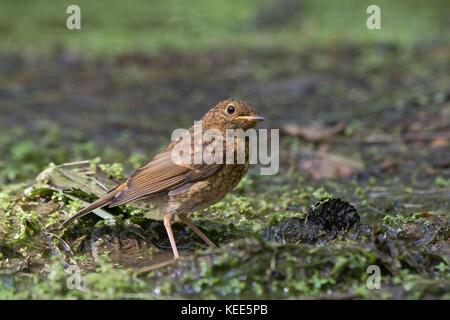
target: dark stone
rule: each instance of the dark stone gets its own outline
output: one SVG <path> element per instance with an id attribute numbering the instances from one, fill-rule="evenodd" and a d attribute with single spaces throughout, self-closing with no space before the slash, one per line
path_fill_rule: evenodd
<path id="1" fill-rule="evenodd" d="M 344 231 L 354 226 L 359 224 L 360 217 L 354 206 L 347 202 L 340 199 L 332 198 L 317 203 L 311 208 L 308 214 L 308 221 L 328 231 Z"/>

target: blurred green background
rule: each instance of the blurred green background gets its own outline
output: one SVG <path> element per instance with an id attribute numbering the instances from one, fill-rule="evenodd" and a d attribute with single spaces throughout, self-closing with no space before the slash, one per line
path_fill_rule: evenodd
<path id="1" fill-rule="evenodd" d="M 449 34 L 448 1 L 375 1 L 381 8 L 381 30 L 368 30 L 366 26 L 367 8 L 373 1 L 309 1 L 305 0 L 259 1 L 210 1 L 204 0 L 182 1 L 81 1 L 3 0 L 0 6 L 0 150 L 0 182 L 30 180 L 51 161 L 57 163 L 101 156 L 105 162 L 122 161 L 129 172 L 168 141 L 168 134 L 173 128 L 189 126 L 217 101 L 230 97 L 249 100 L 267 117 L 266 126 L 282 128 L 288 121 L 307 126 L 315 121 L 325 124 L 340 121 L 351 121 L 347 131 L 358 137 L 379 130 L 389 133 L 402 131 L 403 123 L 396 126 L 389 122 L 396 118 L 383 110 L 392 104 L 407 105 L 412 93 L 421 96 L 446 96 Z M 81 7 L 81 30 L 66 29 L 67 7 L 75 3 Z M 368 116 L 368 110 L 381 110 L 375 117 Z M 398 119 L 404 119 L 405 109 L 398 109 Z"/>
<path id="2" fill-rule="evenodd" d="M 448 39 L 449 21 L 448 17 L 449 3 L 444 0 L 423 1 L 415 0 L 389 1 L 368 1 L 348 0 L 336 1 L 322 0 L 310 1 L 304 0 L 260 1 L 256 0 L 242 1 L 194 0 L 190 1 L 168 0 L 138 1 L 88 1 L 2 0 L 0 15 L 0 51 L 18 50 L 32 52 L 52 49 L 56 45 L 62 45 L 86 53 L 114 54 L 131 50 L 141 50 L 159 52 L 169 49 L 196 51 L 213 48 L 270 48 L 299 50 L 305 47 L 345 42 L 358 43 L 368 43 L 391 41 L 399 44 L 412 45 L 429 41 Z M 81 7 L 82 31 L 70 31 L 65 28 L 66 8 L 73 3 Z M 366 29 L 366 9 L 372 3 L 381 7 L 382 30 L 370 31 Z"/>
<path id="3" fill-rule="evenodd" d="M 112 298 L 313 298 L 317 297 L 406 299 L 449 298 L 448 248 L 448 220 L 450 209 L 450 1 L 273 0 L 85 1 L 1 0 L 0 13 L 0 299 Z M 89 172 L 100 167 L 108 176 L 121 181 L 170 142 L 170 133 L 177 128 L 188 128 L 218 101 L 231 97 L 249 101 L 266 120 L 257 127 L 280 129 L 280 170 L 276 176 L 261 176 L 257 167 L 252 165 L 245 179 L 221 202 L 192 216 L 221 249 L 203 255 L 204 249 L 185 225 L 175 222 L 177 242 L 181 240 L 184 262 L 179 268 L 141 274 L 138 270 L 172 257 L 163 224 L 142 218 L 144 211 L 126 207 L 110 210 L 118 218 L 114 228 L 90 214 L 71 226 L 65 234 L 51 231 L 67 216 L 77 211 L 93 195 L 74 194 L 73 186 L 84 186 L 83 180 L 50 190 L 46 178 L 35 182 L 35 176 L 53 164 L 90 159 Z M 319 229 L 321 240 L 309 243 L 315 229 L 300 223 L 315 202 L 331 195 L 352 203 L 361 217 L 358 233 L 332 234 Z M 67 290 L 67 264 L 79 265 L 88 279 L 90 291 Z M 367 290 L 365 282 L 367 264 L 382 264 L 383 290 Z M 81 30 L 66 29 L 67 7 L 73 3 L 81 7 Z M 367 9 L 372 3 L 381 6 L 381 30 L 366 29 Z M 93 243 L 98 240 L 120 267 L 95 258 Z M 127 249 L 119 244 L 134 241 Z"/>

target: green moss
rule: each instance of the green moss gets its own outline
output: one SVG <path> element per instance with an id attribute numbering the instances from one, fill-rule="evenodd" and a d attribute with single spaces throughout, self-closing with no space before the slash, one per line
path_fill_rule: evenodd
<path id="1" fill-rule="evenodd" d="M 448 103 L 445 38 L 432 31 L 441 21 L 430 17 L 445 15 L 445 10 L 427 4 L 413 20 L 425 29 L 405 28 L 398 33 L 369 31 L 341 21 L 365 25 L 356 19 L 341 20 L 342 6 L 348 9 L 350 2 L 331 5 L 330 17 L 307 1 L 303 19 L 285 19 L 270 32 L 255 27 L 258 3 L 250 1 L 236 16 L 232 1 L 215 6 L 200 0 L 195 7 L 189 3 L 179 30 L 166 23 L 184 7 L 172 3 L 155 5 L 159 13 L 142 10 L 154 36 L 150 41 L 138 41 L 143 33 L 148 39 L 148 26 L 124 25 L 123 6 L 114 7 L 108 17 L 101 15 L 96 27 L 63 39 L 64 50 L 38 58 L 46 72 L 23 68 L 35 62 L 19 55 L 12 63 L 8 54 L 0 57 L 7 70 L 0 77 L 2 100 L 9 116 L 23 118 L 27 110 L 49 110 L 32 116 L 51 119 L 63 112 L 68 128 L 33 119 L 28 125 L 7 126 L 0 136 L 0 291 L 0 298 L 52 299 L 123 298 L 278 298 L 343 297 L 395 299 L 414 298 L 448 298 L 449 276 L 445 248 L 448 238 L 448 153 L 442 140 L 402 141 L 403 133 L 439 135 Z M 162 222 L 153 217 L 151 207 L 137 203 L 102 209 L 79 219 L 64 231 L 56 230 L 60 222 L 113 187 L 169 142 L 169 133 L 174 127 L 185 126 L 204 111 L 206 101 L 214 101 L 223 89 L 234 96 L 252 100 L 274 127 L 293 122 L 299 126 L 309 126 L 313 121 L 326 126 L 342 121 L 348 124 L 343 133 L 318 142 L 281 134 L 280 171 L 276 176 L 262 177 L 254 166 L 228 197 L 203 211 L 191 215 L 192 220 L 221 248 L 209 250 L 195 233 L 179 221 L 173 225 L 183 258 L 174 265 L 157 264 L 170 256 L 170 245 Z M 312 204 L 335 196 L 354 204 L 362 220 L 356 229 L 332 233 L 305 222 Z M 317 153 L 355 157 L 364 163 L 364 172 L 315 180 L 300 163 Z M 77 96 L 68 84 L 86 80 L 86 113 L 79 116 L 81 101 L 66 98 Z M 367 289 L 368 264 L 381 267 L 382 289 Z M 69 266 L 78 267 L 88 290 L 68 289 Z M 391 6 L 385 2 L 386 29 L 393 26 L 391 18 L 410 11 L 401 2 Z M 48 42 L 14 29 L 11 33 L 17 46 Z M 34 15 L 21 12 L 12 1 L 0 15 L 11 10 L 24 18 L 17 28 L 36 22 Z M 116 128 L 117 118 L 95 117 L 94 107 L 125 115 Z M 198 53 L 171 52 L 167 47 L 196 51 L 217 44 L 216 50 Z M 98 53 L 99 58 L 77 57 L 72 47 Z M 130 48 L 135 52 L 104 60 L 103 52 L 126 52 Z M 82 10 L 102 11 L 102 4 L 81 3 Z M 68 93 L 57 103 L 58 113 L 51 103 L 55 92 Z M 62 66 L 70 68 L 61 82 L 54 72 Z M 356 6 L 344 14 L 354 17 L 365 11 Z M 113 85 L 118 89 L 104 97 L 102 89 Z M 45 5 L 39 12 L 65 12 Z M 137 22 L 132 3 L 126 13 Z M 92 159 L 76 166 L 62 162 Z M 319 40 L 308 50 L 307 37 Z M 35 31 L 55 28 L 38 23 Z M 202 19 L 189 20 L 199 14 L 207 19 L 208 29 Z M 406 48 L 405 43 L 418 43 L 417 49 Z M 76 62 L 60 62 L 73 54 Z M 298 44 L 299 34 L 306 34 L 305 42 Z M 135 38 L 122 31 L 132 27 Z M 149 94 L 148 82 L 158 87 Z M 136 108 L 135 101 L 144 103 L 145 109 Z M 390 41 L 395 37 L 404 37 L 400 43 Z M 180 99 L 182 108 L 172 108 Z M 439 38 L 433 45 L 425 40 Z M 147 274 L 142 269 L 156 267 Z M 162 50 L 161 55 L 146 52 Z M 141 67 L 150 61 L 151 68 Z M 247 32 L 234 32 L 245 27 Z"/>
<path id="2" fill-rule="evenodd" d="M 112 164 L 99 164 L 99 168 L 103 170 L 106 174 L 107 173 L 110 178 L 117 179 L 124 179 L 123 172 L 123 167 L 121 163 L 116 163 Z"/>

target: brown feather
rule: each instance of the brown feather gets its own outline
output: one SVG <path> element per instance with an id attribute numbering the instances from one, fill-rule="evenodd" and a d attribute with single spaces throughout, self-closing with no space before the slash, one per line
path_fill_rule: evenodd
<path id="1" fill-rule="evenodd" d="M 126 186 L 126 184 L 122 184 L 97 200 L 91 204 L 84 208 L 68 219 L 63 222 L 58 228 L 58 229 L 62 229 L 64 226 L 68 224 L 74 220 L 87 214 L 94 210 L 102 207 L 110 203 L 116 194 L 122 191 Z"/>
<path id="2" fill-rule="evenodd" d="M 231 167 L 215 163 L 211 164 L 185 165 L 176 165 L 171 158 L 171 151 L 177 144 L 189 141 L 178 140 L 169 144 L 165 150 L 158 154 L 150 161 L 146 163 L 138 170 L 124 183 L 82 210 L 69 219 L 62 223 L 62 227 L 77 218 L 106 205 L 112 207 L 143 198 L 164 194 L 174 196 L 188 191 L 197 181 L 208 179 L 213 175 L 217 175 L 215 180 L 220 181 L 217 188 L 203 190 L 200 195 L 211 198 L 212 203 L 222 197 L 221 188 L 227 192 L 244 176 L 248 166 L 239 166 Z M 230 99 L 217 103 L 202 119 L 203 130 L 210 129 L 217 129 L 224 134 L 226 129 L 234 129 L 239 128 L 244 130 L 254 126 L 254 122 L 247 122 L 239 120 L 239 116 L 249 116 L 256 115 L 255 111 L 245 102 Z M 224 171 L 227 167 L 231 170 L 245 168 L 238 173 L 229 174 L 239 180 L 224 184 Z M 227 104 L 233 104 L 237 110 L 233 116 L 226 114 Z M 189 129 L 191 136 L 191 144 L 196 143 L 194 126 Z M 201 140 L 203 145 L 203 150 L 212 140 L 206 142 Z M 195 206 L 191 203 L 187 206 L 191 209 Z M 190 151 L 193 157 L 193 149 L 192 145 Z M 198 204 L 194 204 L 197 209 Z"/>
<path id="3" fill-rule="evenodd" d="M 189 166 L 185 166 L 177 165 L 172 162 L 170 151 L 166 151 L 162 154 L 159 154 L 157 158 L 147 163 L 132 176 L 127 182 L 127 186 L 122 192 L 118 193 L 110 203 L 109 207 L 113 207 L 158 193 L 171 190 L 185 184 L 202 179 L 211 175 L 221 168 L 222 164 L 213 164 L 209 165 L 205 164 Z"/>

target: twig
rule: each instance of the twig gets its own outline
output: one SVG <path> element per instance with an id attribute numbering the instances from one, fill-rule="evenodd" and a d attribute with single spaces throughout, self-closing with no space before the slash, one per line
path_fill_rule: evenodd
<path id="1" fill-rule="evenodd" d="M 82 160 L 84 161 L 79 161 L 75 162 L 65 163 L 48 168 L 41 172 L 36 178 L 36 180 L 40 180 L 40 178 L 49 172 L 50 172 L 54 169 L 59 168 L 70 166 L 73 166 L 83 164 L 87 164 L 91 162 L 87 160 Z"/>
<path id="2" fill-rule="evenodd" d="M 47 234 L 57 238 L 58 239 L 64 243 L 69 249 L 72 254 L 73 254 L 73 252 L 70 246 L 67 242 L 57 235 L 53 233 L 47 232 L 45 233 Z M 60 250 L 57 247 L 58 251 Z"/>
<path id="3" fill-rule="evenodd" d="M 138 272 L 143 273 L 149 272 L 172 264 L 175 263 L 175 260 L 167 260 L 169 261 L 165 261 L 139 269 Z"/>

